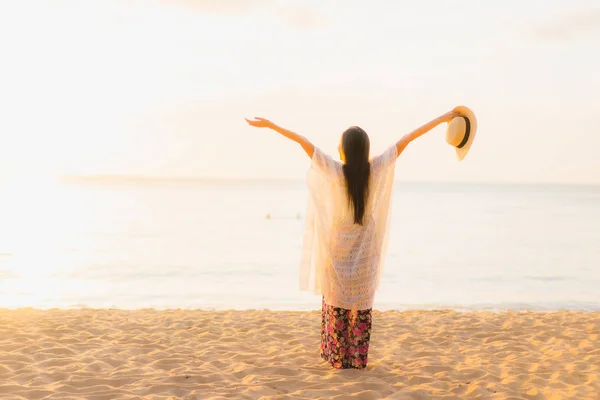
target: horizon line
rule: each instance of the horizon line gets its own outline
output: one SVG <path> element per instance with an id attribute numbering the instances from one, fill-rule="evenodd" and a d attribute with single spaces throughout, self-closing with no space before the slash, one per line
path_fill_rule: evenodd
<path id="1" fill-rule="evenodd" d="M 252 183 L 266 182 L 297 183 L 304 182 L 306 178 L 244 178 L 226 177 L 220 178 L 212 177 L 190 176 L 163 176 L 107 174 L 75 174 L 73 175 L 63 175 L 56 177 L 60 182 L 146 182 L 150 183 L 154 182 L 207 183 L 241 183 L 245 182 Z M 592 182 L 546 182 L 524 181 L 445 181 L 411 180 L 395 179 L 395 182 L 399 182 L 411 184 L 426 184 L 487 185 L 524 185 L 547 186 L 600 186 L 600 182 L 596 183 Z"/>

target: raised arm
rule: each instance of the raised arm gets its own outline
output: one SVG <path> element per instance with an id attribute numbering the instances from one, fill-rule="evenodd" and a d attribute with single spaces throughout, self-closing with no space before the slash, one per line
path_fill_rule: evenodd
<path id="1" fill-rule="evenodd" d="M 456 111 L 451 111 L 442 115 L 431 121 L 411 132 L 405 135 L 396 143 L 397 151 L 397 155 L 399 156 L 409 143 L 431 130 L 440 124 L 451 120 L 455 117 L 459 115 Z"/>
<path id="2" fill-rule="evenodd" d="M 297 143 L 300 144 L 308 156 L 311 158 L 313 157 L 314 149 L 314 145 L 306 138 L 300 135 L 288 130 L 278 126 L 270 121 L 259 117 L 255 117 L 255 119 L 251 120 L 245 119 L 249 125 L 256 127 L 263 128 L 269 128 L 275 131 Z"/>

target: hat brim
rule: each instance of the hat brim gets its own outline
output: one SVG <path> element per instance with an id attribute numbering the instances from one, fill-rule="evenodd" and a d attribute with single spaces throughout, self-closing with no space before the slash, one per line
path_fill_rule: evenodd
<path id="1" fill-rule="evenodd" d="M 457 112 L 463 117 L 469 118 L 470 128 L 469 137 L 466 144 L 460 148 L 455 147 L 456 155 L 458 161 L 462 161 L 467 154 L 475 138 L 477 130 L 477 120 L 473 111 L 468 108 L 464 106 L 457 106 L 453 111 Z"/>

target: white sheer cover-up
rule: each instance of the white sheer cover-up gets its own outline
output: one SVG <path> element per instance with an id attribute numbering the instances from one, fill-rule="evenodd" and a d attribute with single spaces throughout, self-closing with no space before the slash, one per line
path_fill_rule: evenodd
<path id="1" fill-rule="evenodd" d="M 360 310 L 371 308 L 379 285 L 386 252 L 389 235 L 392 191 L 397 153 L 395 144 L 380 155 L 371 160 L 371 166 L 368 197 L 363 221 L 363 225 L 355 224 L 353 212 L 346 191 L 342 164 L 315 147 L 307 179 L 309 197 L 305 225 L 300 272 L 300 289 L 324 296 L 325 302 L 330 305 L 347 309 Z"/>

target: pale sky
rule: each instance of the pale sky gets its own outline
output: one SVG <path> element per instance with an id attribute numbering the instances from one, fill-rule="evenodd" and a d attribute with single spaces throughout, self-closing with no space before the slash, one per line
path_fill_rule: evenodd
<path id="1" fill-rule="evenodd" d="M 0 177 L 62 175 L 66 174 L 137 175 L 165 177 L 303 179 L 310 161 L 299 147 L 273 132 L 247 127 L 243 117 L 262 116 L 308 137 L 313 143 L 335 157 L 340 134 L 350 125 L 360 125 L 371 135 L 372 156 L 418 126 L 460 104 L 470 107 L 478 117 L 478 135 L 466 159 L 459 164 L 440 127 L 410 145 L 397 164 L 397 180 L 419 181 L 600 183 L 600 7 L 597 0 L 481 1 L 337 1 L 203 0 L 197 1 L 22 0 L 0 2 L 0 108 Z"/>

